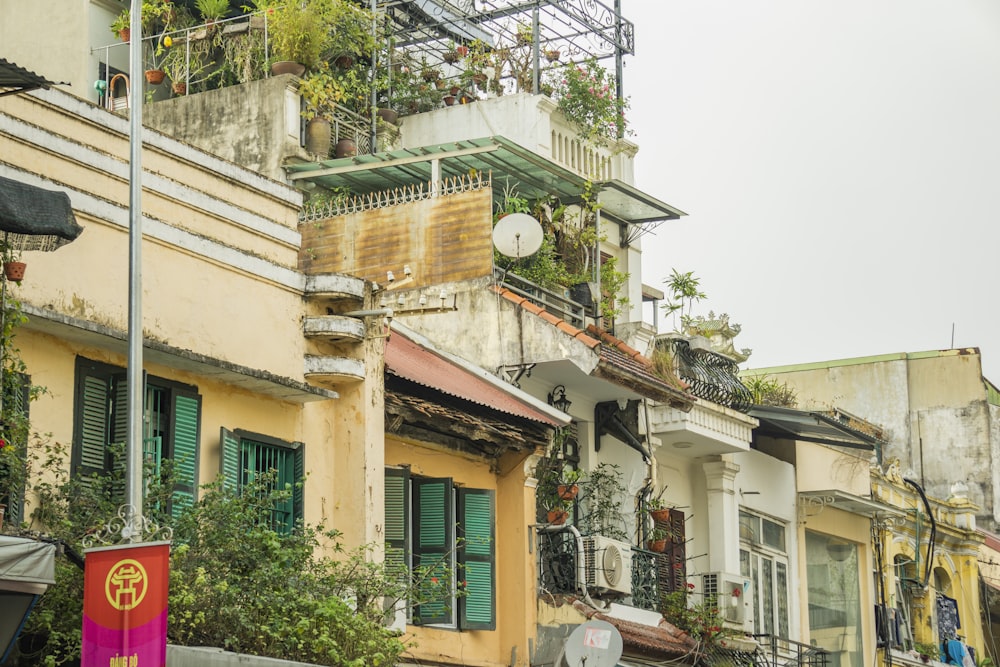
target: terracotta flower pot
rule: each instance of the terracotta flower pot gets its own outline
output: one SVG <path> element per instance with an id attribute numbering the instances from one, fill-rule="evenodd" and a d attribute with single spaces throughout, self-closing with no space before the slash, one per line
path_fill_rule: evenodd
<path id="1" fill-rule="evenodd" d="M 650 511 L 650 515 L 655 522 L 660 523 L 664 523 L 668 521 L 670 516 L 670 509 L 656 509 Z"/>
<path id="2" fill-rule="evenodd" d="M 130 43 L 130 35 L 131 33 L 130 28 L 123 28 L 117 33 L 122 42 L 126 43 Z"/>
<path id="3" fill-rule="evenodd" d="M 163 70 L 155 69 L 151 69 L 144 72 L 145 77 L 148 83 L 152 85 L 158 85 L 162 83 L 165 77 L 165 73 Z"/>
<path id="4" fill-rule="evenodd" d="M 308 152 L 317 156 L 321 159 L 326 159 L 329 155 L 330 147 L 332 136 L 332 127 L 330 121 L 323 118 L 313 118 L 306 123 L 305 134 L 305 147 Z"/>
<path id="5" fill-rule="evenodd" d="M 443 101 L 446 106 L 450 106 L 454 105 L 456 101 L 456 97 L 453 95 L 447 95 L 443 97 Z"/>
<path id="6" fill-rule="evenodd" d="M 357 147 L 354 139 L 339 139 L 335 147 L 335 157 L 338 158 L 353 157 L 357 155 Z"/>
<path id="7" fill-rule="evenodd" d="M 568 512 L 563 509 L 555 509 L 547 511 L 547 520 L 549 524 L 556 525 L 562 525 L 568 517 Z"/>
<path id="8" fill-rule="evenodd" d="M 277 61 L 271 64 L 271 74 L 275 76 L 283 74 L 293 74 L 296 76 L 301 76 L 305 73 L 306 66 L 300 63 L 292 61 Z"/>
<path id="9" fill-rule="evenodd" d="M 659 540 L 647 540 L 647 550 L 658 553 L 662 553 L 666 551 L 667 541 L 668 540 L 664 539 Z"/>
<path id="10" fill-rule="evenodd" d="M 395 110 L 388 108 L 380 108 L 377 110 L 377 114 L 384 122 L 395 125 L 398 120 L 398 114 Z"/>
<path id="11" fill-rule="evenodd" d="M 174 82 L 172 85 L 172 89 L 175 94 L 179 96 L 186 95 L 187 91 L 187 84 L 184 82 Z"/>
<path id="12" fill-rule="evenodd" d="M 3 264 L 4 275 L 8 281 L 20 282 L 23 280 L 26 268 L 26 263 L 18 261 L 8 261 Z"/>
<path id="13" fill-rule="evenodd" d="M 570 500 L 575 499 L 579 491 L 578 485 L 574 484 L 570 485 L 557 485 L 557 495 L 563 500 Z"/>

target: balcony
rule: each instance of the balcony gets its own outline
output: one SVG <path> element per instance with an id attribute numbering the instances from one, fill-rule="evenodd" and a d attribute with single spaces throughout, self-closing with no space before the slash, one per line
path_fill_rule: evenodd
<path id="1" fill-rule="evenodd" d="M 753 428 L 757 425 L 757 420 L 734 410 L 706 401 L 698 401 L 688 413 L 666 405 L 654 405 L 650 411 L 650 430 L 661 442 L 661 451 L 684 458 L 735 453 L 749 451 Z"/>
<path id="2" fill-rule="evenodd" d="M 739 369 L 737 363 L 733 359 L 708 349 L 707 340 L 699 336 L 689 338 L 672 335 L 658 337 L 656 342 L 657 350 L 663 350 L 671 356 L 677 375 L 689 385 L 689 391 L 696 396 L 739 412 L 746 413 L 752 405 L 752 397 L 748 389 L 743 385 L 738 376 Z"/>
<path id="3" fill-rule="evenodd" d="M 631 606 L 652 611 L 660 611 L 662 597 L 673 590 L 684 590 L 685 582 L 683 557 L 679 562 L 673 553 L 656 553 L 596 536 L 583 536 L 572 526 L 550 526 L 540 528 L 538 534 L 538 565 L 540 593 L 555 595 L 581 595 L 585 598 L 594 597 L 622 599 Z M 618 578 L 619 568 L 623 578 Z"/>

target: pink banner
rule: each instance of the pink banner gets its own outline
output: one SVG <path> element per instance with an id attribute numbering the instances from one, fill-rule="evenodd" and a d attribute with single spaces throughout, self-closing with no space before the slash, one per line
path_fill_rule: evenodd
<path id="1" fill-rule="evenodd" d="M 169 569 L 169 542 L 158 542 L 87 550 L 84 585 L 83 632 L 81 667 L 166 667 L 167 600 Z"/>

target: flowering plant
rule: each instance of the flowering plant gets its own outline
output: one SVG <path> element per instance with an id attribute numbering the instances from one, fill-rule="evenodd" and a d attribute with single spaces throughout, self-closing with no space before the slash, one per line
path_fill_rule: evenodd
<path id="1" fill-rule="evenodd" d="M 724 631 L 722 618 L 716 599 L 710 599 L 697 604 L 688 599 L 695 594 L 694 584 L 686 583 L 686 589 L 670 592 L 664 596 L 660 610 L 665 619 L 676 627 L 685 631 L 694 638 L 705 643 L 709 643 L 721 636 Z"/>
<path id="2" fill-rule="evenodd" d="M 624 136 L 627 131 L 625 112 L 628 107 L 628 99 L 617 99 L 613 78 L 609 72 L 599 65 L 596 58 L 591 58 L 580 64 L 568 66 L 563 70 L 562 77 L 554 80 L 554 93 L 559 109 L 567 119 L 576 124 L 581 130 L 581 137 L 592 140 L 614 140 Z"/>

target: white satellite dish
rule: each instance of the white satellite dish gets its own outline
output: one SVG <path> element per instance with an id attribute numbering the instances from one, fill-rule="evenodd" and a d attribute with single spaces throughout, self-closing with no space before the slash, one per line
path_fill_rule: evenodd
<path id="1" fill-rule="evenodd" d="M 567 639 L 563 651 L 563 658 L 567 667 L 615 667 L 623 652 L 623 641 L 620 633 L 612 624 L 601 620 L 590 620 L 578 626 Z"/>
<path id="2" fill-rule="evenodd" d="M 495 226 L 492 235 L 494 245 L 499 252 L 506 256 L 518 259 L 532 255 L 540 249 L 543 238 L 543 233 L 541 225 L 534 217 L 523 213 L 514 213 L 501 218 Z"/>

